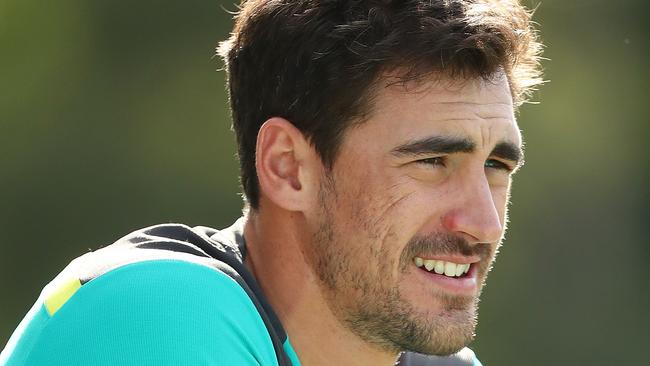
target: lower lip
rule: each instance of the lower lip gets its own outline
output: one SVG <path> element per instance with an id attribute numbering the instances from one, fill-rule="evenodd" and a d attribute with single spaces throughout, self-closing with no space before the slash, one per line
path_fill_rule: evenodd
<path id="1" fill-rule="evenodd" d="M 467 274 L 463 277 L 453 278 L 433 272 L 429 272 L 422 268 L 415 267 L 420 274 L 430 281 L 434 283 L 434 285 L 442 289 L 446 292 L 457 295 L 475 295 L 477 290 L 477 263 L 471 265 Z"/>

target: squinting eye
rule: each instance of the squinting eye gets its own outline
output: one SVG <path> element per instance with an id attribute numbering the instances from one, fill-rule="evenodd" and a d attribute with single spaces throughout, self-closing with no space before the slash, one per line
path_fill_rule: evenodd
<path id="1" fill-rule="evenodd" d="M 503 170 L 509 172 L 513 170 L 510 166 L 498 160 L 492 159 L 488 159 L 485 163 L 485 167 L 488 168 Z"/>
<path id="2" fill-rule="evenodd" d="M 428 166 L 445 166 L 445 162 L 444 157 L 432 157 L 434 158 L 429 158 L 423 159 L 416 161 L 416 163 Z"/>

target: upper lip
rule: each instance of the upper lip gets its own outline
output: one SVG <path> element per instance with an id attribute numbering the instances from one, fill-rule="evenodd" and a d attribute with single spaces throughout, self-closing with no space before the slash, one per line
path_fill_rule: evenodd
<path id="1" fill-rule="evenodd" d="M 430 255 L 420 254 L 415 256 L 421 258 L 424 260 L 440 260 L 460 264 L 471 264 L 479 262 L 480 258 L 476 256 L 449 255 L 436 255 L 434 254 Z"/>

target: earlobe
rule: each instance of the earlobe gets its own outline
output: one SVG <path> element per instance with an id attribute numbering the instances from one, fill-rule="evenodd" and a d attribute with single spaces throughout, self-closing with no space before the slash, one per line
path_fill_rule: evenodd
<path id="1" fill-rule="evenodd" d="M 256 167 L 261 194 L 270 200 L 278 206 L 291 211 L 300 211 L 304 209 L 308 193 L 304 186 L 308 169 L 311 147 L 302 134 L 295 126 L 285 119 L 275 117 L 268 120 L 262 125 L 258 134 L 256 152 Z"/>

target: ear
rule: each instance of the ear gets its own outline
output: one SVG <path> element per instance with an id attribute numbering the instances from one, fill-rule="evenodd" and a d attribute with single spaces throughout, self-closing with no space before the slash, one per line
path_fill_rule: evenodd
<path id="1" fill-rule="evenodd" d="M 314 196 L 314 181 L 315 164 L 320 164 L 320 158 L 301 132 L 291 123 L 286 119 L 275 117 L 266 121 L 260 128 L 257 139 L 256 152 L 256 167 L 261 194 L 278 206 L 290 211 L 305 211 Z"/>

